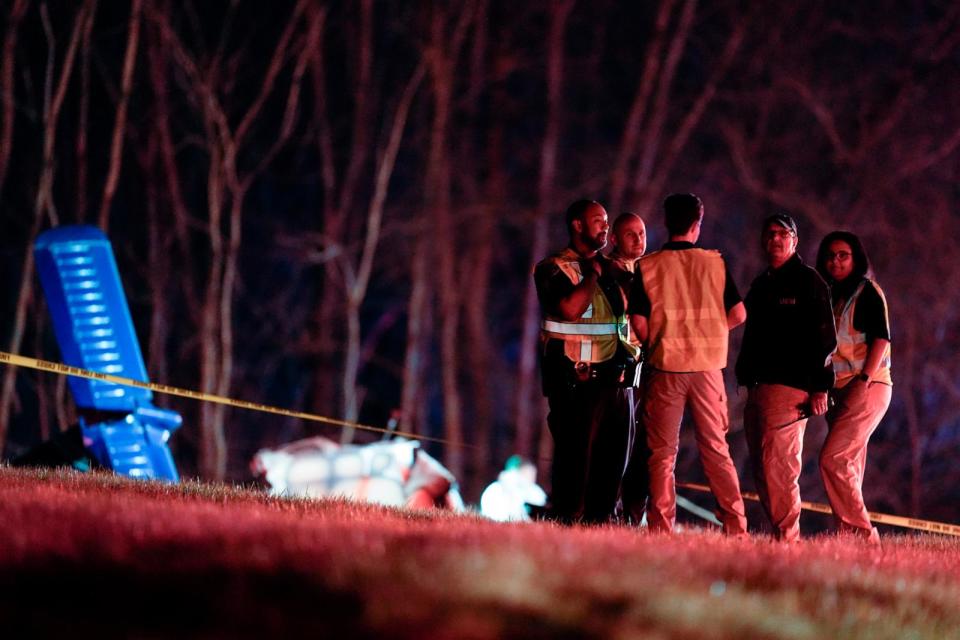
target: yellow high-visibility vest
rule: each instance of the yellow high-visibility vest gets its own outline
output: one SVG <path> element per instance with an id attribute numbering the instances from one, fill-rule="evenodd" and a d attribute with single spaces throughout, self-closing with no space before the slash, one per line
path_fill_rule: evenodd
<path id="1" fill-rule="evenodd" d="M 886 299 L 880 287 L 872 280 L 864 279 L 857 287 L 850 299 L 834 308 L 837 333 L 837 348 L 832 357 L 833 365 L 836 377 L 835 388 L 842 388 L 863 371 L 869 347 L 864 333 L 856 330 L 853 323 L 856 305 L 858 299 L 868 282 L 872 284 L 883 302 L 884 313 L 889 327 L 889 319 Z M 877 371 L 871 376 L 870 380 L 892 385 L 891 366 L 891 349 L 888 343 Z"/>
<path id="2" fill-rule="evenodd" d="M 651 304 L 649 328 L 647 361 L 657 369 L 673 372 L 709 371 L 722 369 L 727 365 L 728 329 L 723 297 L 726 273 L 724 262 L 718 251 L 693 248 L 680 250 L 663 250 L 652 253 L 640 259 L 638 269 Z"/>
<path id="3" fill-rule="evenodd" d="M 541 338 L 563 340 L 565 356 L 573 362 L 595 363 L 609 360 L 615 356 L 618 344 L 623 344 L 624 348 L 635 357 L 639 354 L 639 347 L 631 343 L 629 324 L 624 314 L 615 315 L 602 289 L 596 288 L 591 303 L 577 321 L 571 322 L 546 313 L 541 326 Z M 584 279 L 580 269 L 579 254 L 568 248 L 546 259 L 555 263 L 574 285 L 578 284 Z"/>

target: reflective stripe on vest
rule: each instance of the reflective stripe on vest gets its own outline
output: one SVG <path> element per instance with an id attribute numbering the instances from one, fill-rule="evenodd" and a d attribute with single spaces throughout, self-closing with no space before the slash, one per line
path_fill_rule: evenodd
<path id="1" fill-rule="evenodd" d="M 581 335 L 584 336 L 617 336 L 620 332 L 620 326 L 615 323 L 577 323 L 563 322 L 551 320 L 543 320 L 542 329 L 551 333 L 559 334 L 569 336 Z"/>
<path id="2" fill-rule="evenodd" d="M 666 371 L 677 372 L 709 371 L 722 369 L 727 365 L 728 329 L 723 298 L 726 274 L 723 258 L 717 251 L 695 248 L 679 250 L 662 250 L 641 258 L 638 264 L 638 270 L 651 304 L 649 320 L 649 361 L 653 367 Z"/>
<path id="3" fill-rule="evenodd" d="M 833 355 L 833 365 L 836 376 L 836 387 L 843 387 L 863 370 L 869 350 L 865 333 L 856 330 L 853 323 L 855 313 L 856 303 L 868 282 L 872 283 L 883 302 L 886 314 L 886 301 L 881 289 L 874 282 L 864 279 L 843 306 L 834 308 L 838 347 Z M 877 370 L 871 377 L 873 381 L 892 384 L 890 346 L 888 345 Z"/>

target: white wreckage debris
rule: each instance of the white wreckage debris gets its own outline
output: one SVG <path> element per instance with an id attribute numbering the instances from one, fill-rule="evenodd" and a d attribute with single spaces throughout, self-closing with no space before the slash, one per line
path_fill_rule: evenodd
<path id="1" fill-rule="evenodd" d="M 314 437 L 293 442 L 274 449 L 262 449 L 252 458 L 251 468 L 255 476 L 266 481 L 273 495 L 320 497 L 341 497 L 387 505 L 422 509 L 435 507 L 464 512 L 465 507 L 454 476 L 440 463 L 420 448 L 420 442 L 400 438 L 363 445 L 341 445 L 324 437 Z"/>

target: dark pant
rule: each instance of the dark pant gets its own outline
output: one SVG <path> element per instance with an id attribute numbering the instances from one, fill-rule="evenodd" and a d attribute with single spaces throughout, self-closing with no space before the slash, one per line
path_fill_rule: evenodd
<path id="1" fill-rule="evenodd" d="M 560 521 L 596 523 L 608 522 L 612 517 L 619 498 L 620 487 L 635 431 L 635 419 L 632 387 L 625 388 L 594 380 L 590 380 L 548 396 L 550 411 L 547 419 L 554 443 L 551 502 L 553 515 Z"/>
<path id="2" fill-rule="evenodd" d="M 648 463 L 650 455 L 644 424 L 641 416 L 644 388 L 642 382 L 640 387 L 634 390 L 635 434 L 626 472 L 623 479 L 621 493 L 621 509 L 624 520 L 630 524 L 639 525 L 643 520 L 648 504 L 650 486 L 649 467 Z"/>

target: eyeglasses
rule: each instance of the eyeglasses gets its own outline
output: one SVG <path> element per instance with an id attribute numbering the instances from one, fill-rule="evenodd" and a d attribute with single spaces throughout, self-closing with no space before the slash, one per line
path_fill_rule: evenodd
<path id="1" fill-rule="evenodd" d="M 763 238 L 767 240 L 775 238 L 786 239 L 794 235 L 792 231 L 785 229 L 769 229 L 763 232 Z"/>
<path id="2" fill-rule="evenodd" d="M 837 260 L 843 262 L 851 258 L 852 254 L 846 251 L 837 251 L 839 252 L 829 253 L 826 257 L 827 261 Z"/>

